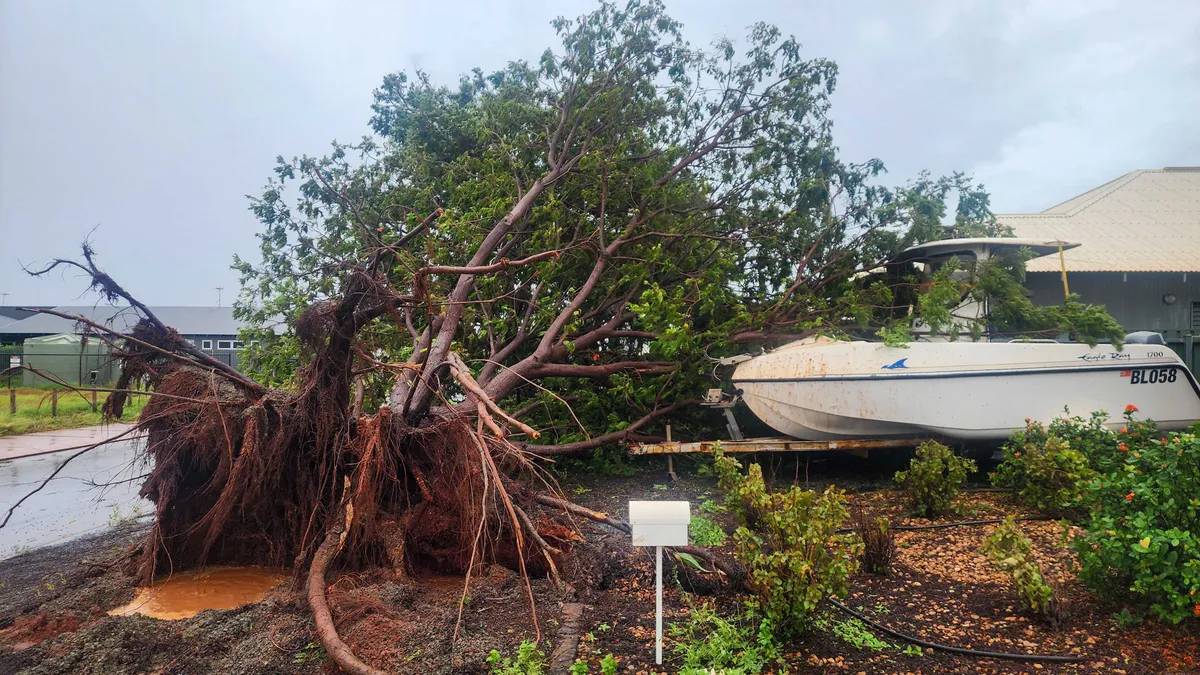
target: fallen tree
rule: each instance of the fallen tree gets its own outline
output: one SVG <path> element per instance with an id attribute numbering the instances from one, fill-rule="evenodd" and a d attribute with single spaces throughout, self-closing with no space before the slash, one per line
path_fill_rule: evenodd
<path id="1" fill-rule="evenodd" d="M 881 163 L 849 164 L 838 159 L 827 114 L 837 68 L 830 61 L 801 59 L 799 44 L 768 25 L 755 25 L 740 52 L 725 41 L 708 51 L 691 48 L 657 2 L 605 5 L 577 20 L 555 22 L 564 46 L 533 65 L 519 61 L 487 77 L 477 70 L 453 90 L 394 74 L 375 95 L 374 139 L 336 148 L 328 158 L 283 161 L 253 210 L 263 224 L 261 265 L 237 261 L 244 282 L 237 313 L 248 322 L 246 375 L 187 342 L 99 267 L 88 243 L 80 260 L 55 260 L 34 274 L 72 266 L 86 273 L 101 296 L 138 314 L 137 326 L 126 335 L 76 316 L 96 338 L 113 342 L 123 373 L 104 409 L 117 417 L 135 383 L 147 384 L 152 396 L 138 421 L 154 463 L 141 491 L 157 508 L 139 571 L 144 583 L 162 571 L 218 562 L 288 565 L 305 580 L 319 635 L 330 656 L 348 672 L 370 672 L 338 637 L 324 595 L 326 570 L 381 565 L 470 575 L 481 563 L 494 563 L 564 583 L 560 571 L 580 540 L 576 517 L 614 524 L 611 517 L 574 506 L 555 490 L 542 460 L 654 436 L 666 421 L 700 432 L 712 423 L 690 405 L 711 382 L 709 356 L 806 335 L 906 321 L 913 280 L 882 281 L 867 274 L 906 245 L 945 234 L 946 200 L 956 195 L 955 234 L 995 234 L 985 195 L 959 175 L 888 190 L 872 183 Z"/>

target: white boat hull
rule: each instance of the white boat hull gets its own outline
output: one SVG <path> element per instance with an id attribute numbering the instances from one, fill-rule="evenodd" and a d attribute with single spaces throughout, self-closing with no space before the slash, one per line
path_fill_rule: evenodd
<path id="1" fill-rule="evenodd" d="M 1125 405 L 1137 405 L 1140 417 L 1154 419 L 1164 431 L 1186 428 L 1200 419 L 1200 387 L 1180 359 L 1165 345 L 1130 344 L 1120 353 L 1110 346 L 1061 343 L 1022 343 L 918 342 L 901 349 L 868 342 L 824 341 L 790 345 L 739 364 L 731 378 L 749 408 L 764 422 L 784 435 L 807 440 L 932 436 L 965 441 L 998 441 L 1025 427 L 1026 418 L 1044 421 L 1063 415 L 1065 405 L 1074 415 L 1103 410 L 1111 414 L 1110 425 L 1119 427 Z"/>

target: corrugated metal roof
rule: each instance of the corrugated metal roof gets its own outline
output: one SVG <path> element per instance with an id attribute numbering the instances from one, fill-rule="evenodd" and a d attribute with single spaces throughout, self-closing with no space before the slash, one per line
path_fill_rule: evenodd
<path id="1" fill-rule="evenodd" d="M 996 215 L 998 221 L 1011 227 L 1015 237 L 1069 240 L 1083 243 L 1081 247 L 1064 253 L 1068 271 L 1161 271 L 1200 272 L 1200 166 L 1135 171 L 1039 213 Z M 1059 271 L 1057 255 L 1029 261 L 1028 271 Z"/>
<path id="2" fill-rule="evenodd" d="M 236 335 L 243 325 L 233 317 L 233 307 L 204 307 L 164 306 L 149 308 L 163 323 L 174 328 L 182 335 Z M 53 309 L 58 312 L 80 315 L 121 332 L 130 330 L 138 319 L 138 315 L 129 307 L 95 306 L 60 306 Z M 74 333 L 74 321 L 46 314 L 38 314 L 21 320 L 0 325 L 0 333 L 33 335 Z"/>

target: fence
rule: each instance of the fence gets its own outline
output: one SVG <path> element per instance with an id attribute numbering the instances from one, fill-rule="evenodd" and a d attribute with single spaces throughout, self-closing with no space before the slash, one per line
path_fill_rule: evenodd
<path id="1" fill-rule="evenodd" d="M 10 416 L 16 416 L 19 409 L 27 409 L 31 407 L 39 410 L 47 405 L 52 417 L 58 415 L 60 399 L 70 397 L 72 403 L 71 407 L 77 409 L 81 396 L 85 408 L 89 408 L 93 412 L 97 412 L 103 401 L 97 389 L 83 389 L 72 391 L 57 388 L 51 389 L 38 399 L 31 406 L 27 400 L 20 404 L 17 389 L 10 388 L 3 406 Z"/>

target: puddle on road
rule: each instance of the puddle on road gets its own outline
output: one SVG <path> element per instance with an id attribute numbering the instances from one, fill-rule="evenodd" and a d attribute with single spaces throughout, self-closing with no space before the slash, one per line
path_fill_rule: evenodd
<path id="1" fill-rule="evenodd" d="M 288 573 L 277 568 L 249 567 L 215 567 L 206 569 L 176 573 L 156 581 L 154 587 L 138 589 L 138 596 L 128 604 L 110 611 L 110 615 L 142 614 L 153 618 L 174 620 L 189 618 L 206 609 L 232 609 L 243 605 L 262 601 L 272 589 L 289 577 Z"/>

